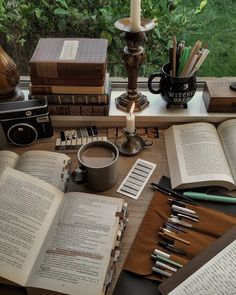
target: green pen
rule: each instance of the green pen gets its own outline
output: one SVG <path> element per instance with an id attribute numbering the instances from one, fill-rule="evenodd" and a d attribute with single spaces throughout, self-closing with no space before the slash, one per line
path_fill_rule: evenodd
<path id="1" fill-rule="evenodd" d="M 212 195 L 204 193 L 197 192 L 191 191 L 186 191 L 188 192 L 184 192 L 183 195 L 189 198 L 194 199 L 206 201 L 224 202 L 225 203 L 236 203 L 236 199 L 235 197 L 231 197 L 216 195 Z"/>
<path id="2" fill-rule="evenodd" d="M 183 265 L 177 262 L 172 260 L 169 258 L 164 257 L 160 255 L 156 255 L 152 254 L 151 257 L 156 260 L 160 260 L 164 262 L 166 262 L 172 265 L 180 268 L 184 266 Z"/>

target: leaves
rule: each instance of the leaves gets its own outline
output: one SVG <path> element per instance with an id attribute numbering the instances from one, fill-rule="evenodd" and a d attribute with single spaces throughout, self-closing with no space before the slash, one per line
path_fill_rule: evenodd
<path id="1" fill-rule="evenodd" d="M 58 16 L 63 15 L 68 15 L 68 11 L 62 8 L 57 8 L 54 10 L 54 14 L 56 15 L 60 15 Z"/>
<path id="2" fill-rule="evenodd" d="M 195 14 L 197 14 L 201 12 L 203 8 L 204 9 L 206 7 L 208 0 L 203 0 L 202 2 L 201 0 L 199 7 L 195 10 Z"/>
<path id="3" fill-rule="evenodd" d="M 40 37 L 57 37 L 61 36 L 74 37 L 106 38 L 109 42 L 108 57 L 110 75 L 128 76 L 120 57 L 120 52 L 126 44 L 122 34 L 114 25 L 116 20 L 130 16 L 130 0 L 116 0 L 112 1 L 106 0 L 57 0 L 53 1 L 43 0 L 0 0 L 0 34 L 1 42 L 17 64 L 21 63 L 24 67 L 24 74 L 27 74 L 27 62 L 31 56 Z M 209 56 L 201 69 L 201 74 L 209 76 L 220 73 L 224 76 L 226 72 L 233 76 L 236 68 L 235 46 L 233 42 L 235 38 L 236 22 L 235 18 L 236 10 L 234 4 L 235 0 L 188 0 L 142 0 L 142 15 L 146 18 L 154 20 L 157 24 L 154 29 L 147 34 L 148 41 L 142 45 L 147 55 L 147 61 L 140 70 L 139 75 L 149 75 L 153 70 L 161 67 L 168 58 L 168 50 L 174 35 L 180 40 L 185 40 L 189 47 L 199 39 L 209 46 L 210 52 Z M 229 52 L 227 56 L 225 49 Z M 219 64 L 219 60 L 224 61 Z"/>

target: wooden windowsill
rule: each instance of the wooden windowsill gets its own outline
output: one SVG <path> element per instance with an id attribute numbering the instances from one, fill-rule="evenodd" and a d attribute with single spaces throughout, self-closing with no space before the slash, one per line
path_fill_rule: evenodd
<path id="1" fill-rule="evenodd" d="M 189 103 L 187 109 L 183 109 L 182 107 L 172 106 L 168 109 L 166 109 L 166 102 L 158 95 L 151 94 L 147 88 L 147 78 L 139 78 L 139 84 L 138 82 L 139 90 L 145 95 L 146 95 L 149 101 L 149 106 L 140 112 L 135 112 L 136 120 L 136 126 L 139 127 L 143 126 L 148 127 L 167 127 L 172 124 L 190 122 L 205 121 L 217 124 L 227 119 L 236 117 L 236 113 L 208 113 L 205 106 L 202 96 L 202 91 L 205 81 L 211 79 L 217 79 L 213 77 L 206 78 L 198 78 L 198 91 Z M 117 78 L 111 78 L 112 86 L 112 91 L 110 103 L 109 116 L 52 116 L 53 127 L 65 127 L 67 128 L 72 127 L 94 125 L 101 127 L 125 127 L 127 113 L 116 108 L 115 98 L 126 91 L 127 79 Z M 23 89 L 27 98 L 28 92 L 29 77 L 22 77 L 20 86 Z M 233 79 L 235 78 L 230 77 L 229 77 L 223 79 Z"/>

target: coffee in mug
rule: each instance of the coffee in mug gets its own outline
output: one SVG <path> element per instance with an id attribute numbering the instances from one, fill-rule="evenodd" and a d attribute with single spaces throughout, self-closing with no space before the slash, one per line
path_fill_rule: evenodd
<path id="1" fill-rule="evenodd" d="M 109 165 L 113 162 L 115 158 L 115 154 L 114 151 L 106 146 L 94 146 L 85 150 L 81 155 L 81 159 L 84 164 L 91 167 L 98 168 L 103 167 Z"/>
<path id="2" fill-rule="evenodd" d="M 90 189 L 99 191 L 108 189 L 113 186 L 116 182 L 118 178 L 118 162 L 119 152 L 116 146 L 112 143 L 108 141 L 94 141 L 83 145 L 78 152 L 78 159 L 80 167 L 75 170 L 75 174 L 74 181 L 81 183 L 86 183 Z"/>

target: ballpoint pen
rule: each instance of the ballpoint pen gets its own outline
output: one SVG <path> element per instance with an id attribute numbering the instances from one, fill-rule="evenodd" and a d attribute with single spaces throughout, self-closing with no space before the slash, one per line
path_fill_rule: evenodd
<path id="1" fill-rule="evenodd" d="M 166 228 L 171 228 L 171 229 L 185 233 L 187 233 L 187 231 L 179 225 L 171 223 L 171 222 L 166 221 L 164 225 Z"/>
<path id="2" fill-rule="evenodd" d="M 164 188 L 157 184 L 153 183 L 151 183 L 151 185 L 154 189 L 159 191 L 167 195 L 172 196 L 174 197 L 183 199 L 185 202 L 193 205 L 198 205 L 198 203 L 194 201 L 189 198 L 188 197 L 176 192 L 171 189 L 164 187 L 166 188 Z"/>

